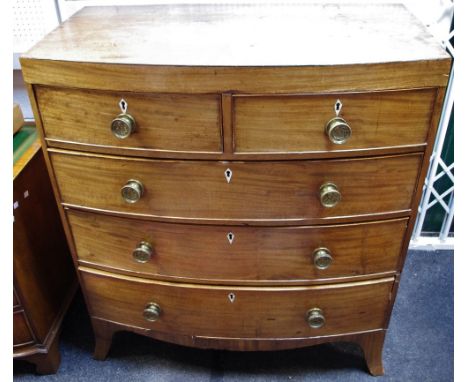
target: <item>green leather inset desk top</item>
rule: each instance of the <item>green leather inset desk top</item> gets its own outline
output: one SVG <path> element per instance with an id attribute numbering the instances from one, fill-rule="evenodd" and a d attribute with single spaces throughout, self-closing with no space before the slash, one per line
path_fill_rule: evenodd
<path id="1" fill-rule="evenodd" d="M 33 126 L 24 126 L 13 136 L 13 163 L 14 165 L 17 161 L 36 139 L 37 135 L 37 129 Z"/>

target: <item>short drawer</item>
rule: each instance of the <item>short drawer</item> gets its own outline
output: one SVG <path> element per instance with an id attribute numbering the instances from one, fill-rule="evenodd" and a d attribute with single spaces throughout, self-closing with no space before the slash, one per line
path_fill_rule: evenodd
<path id="1" fill-rule="evenodd" d="M 406 231 L 407 219 L 344 225 L 285 227 L 258 227 L 191 225 L 155 222 L 115 217 L 72 210 L 68 210 L 67 215 L 72 231 L 79 261 L 82 265 L 106 267 L 115 271 L 125 271 L 140 276 L 178 280 L 183 279 L 192 282 L 231 283 L 250 281 L 291 283 L 396 271 L 403 238 Z"/>
<path id="2" fill-rule="evenodd" d="M 315 95 L 267 96 L 235 96 L 233 108 L 233 126 L 235 153 L 277 153 L 300 152 L 329 152 L 376 149 L 414 145 L 424 147 L 432 116 L 432 111 L 437 89 L 421 89 L 423 90 Z M 325 133 L 325 128 L 328 122 L 337 115 L 336 108 L 341 106 L 339 116 L 343 118 L 351 129 L 351 136 L 344 144 L 333 143 Z"/>
<path id="3" fill-rule="evenodd" d="M 388 278 L 363 282 L 307 287 L 265 287 L 261 288 L 245 287 L 198 286 L 190 284 L 160 282 L 116 275 L 80 267 L 83 283 L 88 299 L 91 316 L 123 324 L 176 335 L 240 338 L 296 338 L 349 333 L 383 328 L 394 278 Z M 316 327 L 310 327 L 308 317 L 311 321 Z"/>
<path id="4" fill-rule="evenodd" d="M 318 219 L 364 215 L 397 211 L 409 211 L 420 166 L 422 155 L 418 154 L 399 156 L 346 160 L 271 162 L 248 162 L 168 161 L 91 155 L 67 152 L 50 152 L 63 202 L 67 204 L 117 212 L 177 220 L 184 219 L 238 221 L 252 221 L 258 223 L 268 220 L 295 223 L 309 219 Z M 133 197 L 137 197 L 135 186 L 143 190 L 140 199 L 134 203 L 125 202 L 120 192 L 123 186 Z M 323 207 L 322 202 L 327 205 L 337 197 L 336 189 L 341 195 L 341 201 L 334 207 Z M 335 191 L 324 185 L 336 184 Z M 229 172 L 229 181 L 225 175 Z"/>
<path id="5" fill-rule="evenodd" d="M 19 311 L 13 314 L 13 346 L 19 346 L 26 345 L 34 342 L 33 338 L 28 325 L 23 311 Z"/>
<path id="6" fill-rule="evenodd" d="M 222 152 L 220 105 L 219 95 L 145 94 L 141 93 L 109 92 L 56 88 L 37 86 L 35 92 L 40 111 L 46 139 L 52 145 L 55 141 L 91 145 L 96 149 L 103 148 L 119 150 L 125 149 L 140 152 L 144 150 L 152 150 L 186 152 Z M 111 130 L 111 123 L 121 112 L 121 99 L 126 102 L 127 112 L 135 119 L 136 131 L 124 139 L 120 139 L 114 136 Z"/>

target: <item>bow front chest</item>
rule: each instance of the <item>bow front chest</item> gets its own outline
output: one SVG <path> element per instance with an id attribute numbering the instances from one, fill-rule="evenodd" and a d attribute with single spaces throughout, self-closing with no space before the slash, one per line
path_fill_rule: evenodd
<path id="1" fill-rule="evenodd" d="M 106 358 L 114 332 L 124 330 L 187 346 L 235 350 L 271 350 L 293 348 L 333 341 L 353 341 L 361 345 L 371 374 L 383 374 L 381 353 L 435 137 L 452 59 L 402 5 L 315 5 L 296 6 L 232 5 L 111 7 L 84 8 L 39 42 L 21 60 L 55 194 L 96 337 L 95 358 Z"/>

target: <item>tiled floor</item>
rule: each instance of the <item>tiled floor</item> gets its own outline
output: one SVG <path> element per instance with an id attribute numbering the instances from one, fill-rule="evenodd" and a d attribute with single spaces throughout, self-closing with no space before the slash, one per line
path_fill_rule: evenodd
<path id="1" fill-rule="evenodd" d="M 453 380 L 453 251 L 409 252 L 383 353 L 386 375 L 377 379 L 367 374 L 359 346 L 352 344 L 328 344 L 288 351 L 243 353 L 200 350 L 171 345 L 128 333 L 117 333 L 107 361 L 101 362 L 92 359 L 93 339 L 91 327 L 81 296 L 76 298 L 66 318 L 61 340 L 62 364 L 57 374 L 50 376 L 36 376 L 32 366 L 25 362 L 14 361 L 14 381 L 90 381 L 94 382 L 107 381 L 120 382 L 143 381 L 253 381 L 374 381 L 379 380 L 405 382 L 444 382 Z"/>

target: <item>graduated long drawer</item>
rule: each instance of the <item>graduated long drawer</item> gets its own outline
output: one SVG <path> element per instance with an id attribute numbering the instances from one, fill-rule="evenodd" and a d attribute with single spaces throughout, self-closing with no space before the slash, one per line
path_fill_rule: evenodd
<path id="1" fill-rule="evenodd" d="M 223 162 L 155 160 L 92 155 L 80 153 L 52 151 L 51 156 L 63 203 L 95 209 L 159 218 L 225 221 L 268 221 L 293 222 L 311 219 L 319 219 L 379 214 L 398 211 L 409 212 L 420 167 L 422 155 L 418 154 L 345 160 L 294 161 L 284 162 Z M 327 208 L 321 204 L 320 195 L 321 186 L 330 182 L 335 183 L 343 198 L 335 207 Z M 126 203 L 121 194 L 121 189 L 130 180 L 138 180 L 144 187 L 144 193 L 136 203 Z M 226 170 L 231 174 L 229 183 L 226 177 Z"/>
<path id="2" fill-rule="evenodd" d="M 407 226 L 407 218 L 384 221 L 337 225 L 286 227 L 253 227 L 200 225 L 165 223 L 124 218 L 73 210 L 68 210 L 67 215 L 71 228 L 80 264 L 144 277 L 180 281 L 229 284 L 242 283 L 276 283 L 288 284 L 334 280 L 339 278 L 396 272 L 401 249 L 401 242 Z"/>
<path id="3" fill-rule="evenodd" d="M 91 316 L 135 327 L 146 329 L 150 332 L 177 335 L 219 337 L 228 338 L 298 338 L 319 336 L 331 334 L 335 335 L 383 328 L 389 303 L 390 294 L 394 281 L 394 277 L 368 281 L 321 286 L 301 287 L 225 287 L 163 282 L 117 275 L 87 268 L 80 268 L 83 286 L 86 292 Z M 323 320 L 316 320 L 317 328 L 309 327 L 308 312 L 314 308 L 320 310 Z M 156 315 L 156 306 L 160 309 Z"/>

